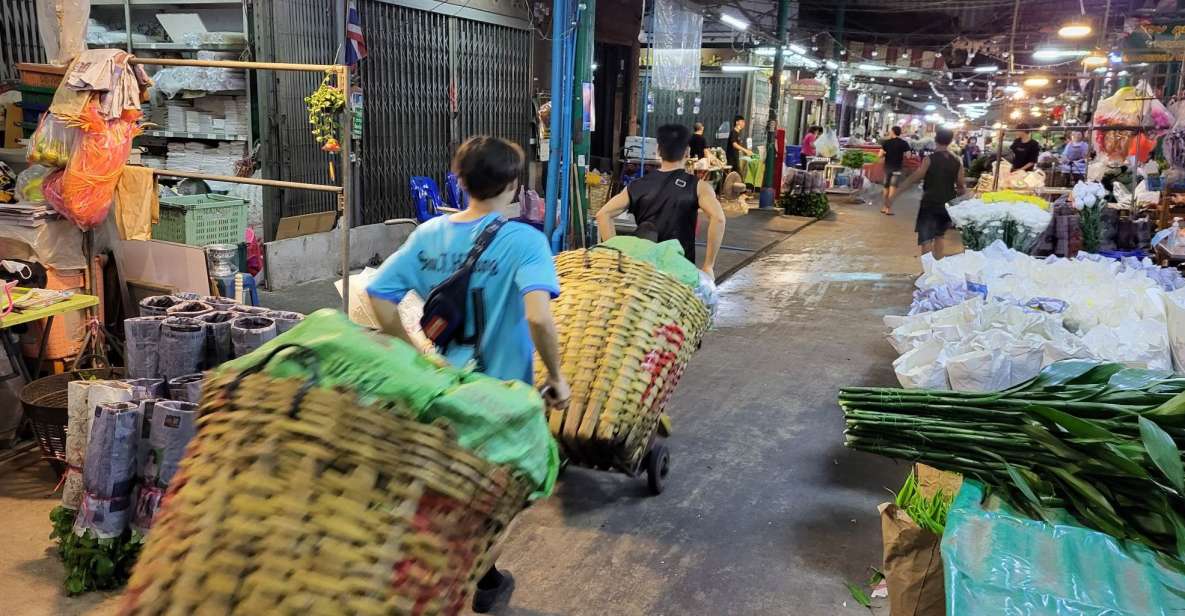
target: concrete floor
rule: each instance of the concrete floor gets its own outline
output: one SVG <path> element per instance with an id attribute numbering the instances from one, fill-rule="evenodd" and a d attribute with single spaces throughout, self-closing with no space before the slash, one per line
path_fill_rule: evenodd
<path id="1" fill-rule="evenodd" d="M 912 227 L 916 198 L 891 219 L 880 215 L 875 205 L 836 205 L 834 217 L 800 229 L 723 283 L 720 319 L 685 374 L 670 407 L 675 433 L 668 441 L 674 464 L 665 494 L 649 497 L 643 481 L 615 474 L 569 469 L 555 497 L 522 513 L 511 532 L 499 563 L 517 579 L 517 591 L 499 613 L 520 616 L 565 615 L 770 614 L 807 616 L 868 613 L 853 601 L 844 582 L 863 582 L 882 557 L 876 505 L 902 482 L 907 466 L 842 448 L 842 417 L 835 403 L 836 390 L 843 385 L 893 385 L 892 350 L 883 339 L 882 315 L 901 312 L 909 305 L 912 277 L 918 271 Z M 62 571 L 47 539 L 53 477 L 35 457 L 4 465 L 0 471 L 0 591 L 6 615 L 29 616 L 115 613 L 117 597 L 95 593 L 68 599 L 61 592 Z M 268 305 L 307 309 L 336 303 L 336 294 L 322 285 L 265 300 Z"/>
<path id="2" fill-rule="evenodd" d="M 620 475 L 569 469 L 556 496 L 521 515 L 499 562 L 516 576 L 517 589 L 505 614 L 520 616 L 563 615 L 773 614 L 810 616 L 868 612 L 852 600 L 844 581 L 863 582 L 882 559 L 877 508 L 902 481 L 908 466 L 842 448 L 843 420 L 834 398 L 843 385 L 895 385 L 892 350 L 885 341 L 881 317 L 907 309 L 918 265 L 912 225 L 915 205 L 902 204 L 896 217 L 883 217 L 873 205 L 835 205 L 835 217 L 806 227 L 722 284 L 721 316 L 677 388 L 671 407 L 675 435 L 668 440 L 674 466 L 664 495 L 648 497 L 643 482 Z"/>

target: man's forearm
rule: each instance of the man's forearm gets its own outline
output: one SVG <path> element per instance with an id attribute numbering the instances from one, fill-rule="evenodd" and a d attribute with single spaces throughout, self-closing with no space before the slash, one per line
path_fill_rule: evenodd
<path id="1" fill-rule="evenodd" d="M 601 242 L 606 241 L 616 236 L 616 228 L 612 218 L 604 215 L 599 212 L 596 217 L 597 222 L 598 234 Z"/>
<path id="2" fill-rule="evenodd" d="M 721 219 L 719 220 L 714 218 L 709 220 L 706 242 L 706 249 L 703 264 L 704 269 L 710 269 L 714 271 L 715 263 L 723 240 L 726 222 Z"/>
<path id="3" fill-rule="evenodd" d="M 558 341 L 558 337 L 554 322 L 549 320 L 545 322 L 529 322 L 530 335 L 549 374 L 553 379 L 562 377 Z"/>
<path id="4" fill-rule="evenodd" d="M 421 351 L 413 340 L 402 322 L 397 304 L 387 300 L 371 298 L 371 303 L 375 317 L 380 327 L 380 331 L 386 335 L 398 338 L 411 345 Z"/>

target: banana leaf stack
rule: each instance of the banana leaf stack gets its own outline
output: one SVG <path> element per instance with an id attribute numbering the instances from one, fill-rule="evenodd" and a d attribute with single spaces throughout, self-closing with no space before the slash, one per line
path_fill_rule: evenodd
<path id="1" fill-rule="evenodd" d="M 1127 368 L 1121 364 L 1071 360 L 1051 364 L 1032 380 L 1002 391 L 990 393 L 850 387 L 841 389 L 838 399 L 846 417 L 845 446 L 904 460 L 916 461 L 979 479 L 1027 514 L 1041 520 L 1048 507 L 1064 508 L 1084 526 L 1151 547 L 1175 559 L 1178 566 L 1185 566 L 1185 471 L 1180 450 L 1185 441 L 1185 378 L 1166 372 Z"/>

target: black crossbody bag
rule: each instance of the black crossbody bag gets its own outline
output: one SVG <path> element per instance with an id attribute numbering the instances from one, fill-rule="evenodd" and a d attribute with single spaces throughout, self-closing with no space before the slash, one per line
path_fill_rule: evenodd
<path id="1" fill-rule="evenodd" d="M 498 218 L 486 226 L 479 234 L 465 260 L 456 271 L 430 291 L 425 302 L 423 315 L 420 322 L 423 333 L 443 352 L 452 344 L 469 344 L 474 346 L 474 356 L 479 370 L 484 368 L 481 353 L 481 340 L 484 328 L 484 302 L 481 288 L 470 289 L 470 282 L 475 266 L 498 232 L 508 221 L 503 218 Z M 473 337 L 464 337 L 464 327 L 468 301 L 473 301 L 475 324 Z"/>

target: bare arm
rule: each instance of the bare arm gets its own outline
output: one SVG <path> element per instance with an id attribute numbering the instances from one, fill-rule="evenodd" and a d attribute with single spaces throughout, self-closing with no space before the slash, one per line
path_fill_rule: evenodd
<path id="1" fill-rule="evenodd" d="M 715 280 L 714 266 L 723 238 L 726 225 L 726 218 L 715 193 L 709 183 L 700 181 L 697 187 L 697 193 L 699 208 L 708 219 L 707 245 L 703 262 L 701 269 Z"/>
<path id="2" fill-rule="evenodd" d="M 616 230 L 614 220 L 615 218 L 625 212 L 629 205 L 629 199 L 627 190 L 623 190 L 606 202 L 598 211 L 596 215 L 597 226 L 600 239 L 603 242 L 616 236 Z"/>
<path id="3" fill-rule="evenodd" d="M 370 297 L 373 312 L 382 332 L 387 335 L 398 338 L 411 345 L 423 353 L 425 349 L 419 349 L 402 323 L 397 303 L 388 300 Z"/>
<path id="4" fill-rule="evenodd" d="M 570 397 L 570 390 L 561 370 L 558 336 L 553 316 L 550 310 L 550 296 L 547 291 L 540 290 L 527 292 L 523 297 L 525 310 L 531 337 L 549 374 L 547 385 L 551 387 L 554 395 L 553 406 L 564 405 Z"/>
<path id="5" fill-rule="evenodd" d="M 906 190 L 922 180 L 929 168 L 930 163 L 930 159 L 926 158 L 915 172 L 907 178 L 897 187 L 889 201 L 890 204 L 895 201 L 897 197 L 904 193 Z"/>

